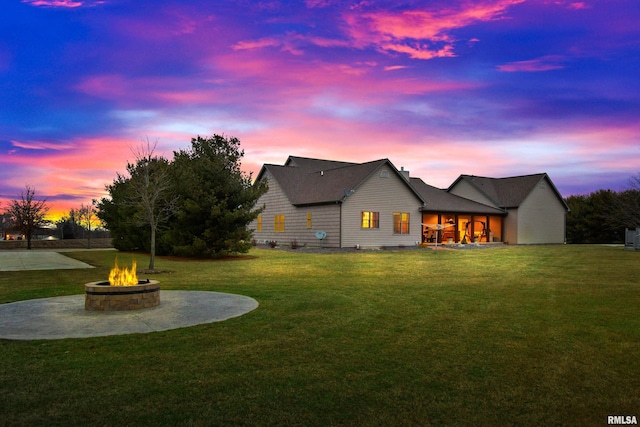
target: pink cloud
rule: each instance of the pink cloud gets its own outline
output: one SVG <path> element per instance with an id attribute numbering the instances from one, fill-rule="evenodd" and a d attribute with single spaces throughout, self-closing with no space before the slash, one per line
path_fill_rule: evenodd
<path id="1" fill-rule="evenodd" d="M 313 45 L 325 48 L 339 47 L 363 49 L 371 46 L 385 52 L 405 54 L 412 58 L 426 60 L 439 57 L 450 57 L 455 56 L 453 45 L 455 41 L 451 31 L 473 24 L 502 18 L 508 8 L 526 0 L 486 0 L 478 4 L 466 4 L 456 9 L 450 8 L 438 10 L 413 10 L 398 12 L 363 12 L 370 5 L 364 3 L 343 14 L 344 30 L 349 39 L 319 37 L 296 33 L 260 38 L 256 40 L 243 40 L 232 45 L 234 50 L 245 50 L 277 47 L 296 55 L 302 55 L 304 45 Z M 320 0 L 310 1 L 314 4 L 308 7 L 324 6 L 326 2 Z"/>
<path id="2" fill-rule="evenodd" d="M 307 7 L 312 8 L 320 8 L 330 6 L 333 2 L 333 0 L 305 0 L 305 3 Z"/>
<path id="3" fill-rule="evenodd" d="M 388 78 L 377 72 L 383 67 L 373 63 L 334 63 L 319 61 L 289 61 L 274 55 L 248 51 L 240 55 L 219 55 L 209 59 L 211 66 L 224 75 L 224 79 L 230 82 L 242 79 L 256 79 L 255 84 L 270 91 L 280 98 L 283 90 L 289 95 L 302 94 L 307 95 L 311 92 L 323 93 L 329 88 L 338 88 L 345 93 L 360 93 L 368 99 L 381 95 L 388 94 L 395 96 L 399 94 L 413 94 L 478 87 L 470 82 L 406 78 Z M 371 87 L 376 87 L 376 91 L 371 92 Z"/>
<path id="4" fill-rule="evenodd" d="M 79 7 L 83 5 L 83 1 L 63 0 L 23 0 L 23 2 L 36 6 L 62 7 L 72 8 Z"/>
<path id="5" fill-rule="evenodd" d="M 465 27 L 475 23 L 489 21 L 502 18 L 509 7 L 524 2 L 524 0 L 494 0 L 474 4 L 468 3 L 457 9 L 427 10 L 415 10 L 399 12 L 384 12 L 352 13 L 345 16 L 347 31 L 356 47 L 375 46 L 381 50 L 404 53 L 415 59 L 428 59 L 455 56 L 453 49 L 454 38 L 452 34 L 453 30 Z"/>
<path id="6" fill-rule="evenodd" d="M 276 38 L 272 37 L 267 37 L 257 40 L 241 41 L 235 44 L 232 48 L 235 50 L 239 50 L 258 49 L 268 47 L 277 47 L 282 45 L 282 41 Z"/>
<path id="7" fill-rule="evenodd" d="M 44 141 L 21 141 L 11 140 L 12 146 L 23 149 L 30 150 L 52 150 L 59 151 L 66 150 L 72 148 L 70 144 L 54 142 Z"/>
<path id="8" fill-rule="evenodd" d="M 84 93 L 106 99 L 120 99 L 128 93 L 129 93 L 131 88 L 125 77 L 118 75 L 99 75 L 87 77 L 76 85 L 76 89 Z"/>
<path id="9" fill-rule="evenodd" d="M 585 2 L 574 2 L 569 5 L 570 8 L 578 10 L 579 9 L 584 9 L 588 7 Z"/>
<path id="10" fill-rule="evenodd" d="M 2 159 L 3 165 L 11 165 L 12 173 L 3 183 L 6 187 L 22 189 L 26 183 L 34 187 L 40 197 L 48 197 L 52 216 L 57 218 L 83 203 L 90 203 L 92 199 L 105 196 L 105 185 L 112 183 L 116 176 L 116 172 L 124 173 L 127 160 L 131 161 L 133 157 L 130 147 L 135 145 L 137 139 L 125 137 L 98 137 L 66 141 L 60 145 L 56 144 L 39 142 L 20 143 L 19 145 L 32 149 L 54 149 L 45 155 L 34 155 L 26 150 L 18 150 L 13 154 Z M 59 194 L 64 196 L 58 201 Z M 65 149 L 58 149 L 61 145 Z"/>
<path id="11" fill-rule="evenodd" d="M 384 67 L 384 71 L 393 71 L 401 69 L 409 68 L 410 67 L 400 65 L 396 65 L 394 66 L 386 66 Z"/>
<path id="12" fill-rule="evenodd" d="M 558 55 L 550 55 L 530 60 L 518 61 L 497 66 L 497 70 L 505 72 L 539 72 L 562 69 L 567 67 L 561 63 L 566 59 L 562 56 Z"/>
<path id="13" fill-rule="evenodd" d="M 591 6 L 588 5 L 587 2 L 581 1 L 561 1 L 557 0 L 552 2 L 547 1 L 544 3 L 552 3 L 559 6 L 564 6 L 570 9 L 578 10 L 590 8 Z"/>
<path id="14" fill-rule="evenodd" d="M 22 0 L 23 2 L 34 6 L 57 7 L 74 8 L 84 6 L 93 6 L 105 3 L 105 1 L 95 0 L 86 2 L 85 0 L 80 1 L 68 0 Z"/>
<path id="15" fill-rule="evenodd" d="M 418 44 L 414 45 L 389 43 L 381 45 L 382 48 L 387 51 L 394 51 L 400 53 L 404 53 L 415 59 L 421 59 L 426 60 L 441 57 L 454 57 L 453 46 L 451 45 L 446 45 L 440 49 L 434 49 L 426 45 L 422 45 Z"/>

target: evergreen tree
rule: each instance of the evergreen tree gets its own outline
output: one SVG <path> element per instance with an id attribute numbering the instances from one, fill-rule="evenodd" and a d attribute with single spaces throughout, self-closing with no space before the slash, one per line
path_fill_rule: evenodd
<path id="1" fill-rule="evenodd" d="M 171 210 L 162 230 L 157 235 L 157 253 L 197 257 L 217 257 L 232 253 L 246 252 L 251 246 L 251 231 L 246 227 L 262 211 L 254 208 L 259 197 L 267 191 L 264 183 L 252 184 L 252 175 L 241 172 L 241 160 L 244 154 L 237 139 L 215 135 L 209 138 L 198 137 L 191 140 L 191 149 L 176 151 L 171 162 L 161 159 L 139 158 L 137 162 L 126 166 L 130 176 L 118 175 L 113 184 L 106 187 L 111 197 L 102 199 L 97 205 L 99 211 L 98 216 L 110 231 L 115 248 L 122 250 L 150 249 L 151 227 L 140 227 L 141 219 L 146 218 L 149 225 L 149 204 L 144 203 L 145 185 L 152 181 L 153 173 L 160 170 L 166 172 L 169 179 L 161 182 L 171 184 L 162 200 L 171 202 Z"/>
<path id="2" fill-rule="evenodd" d="M 256 201 L 266 190 L 266 185 L 260 184 L 252 185 L 252 176 L 241 172 L 241 159 L 244 155 L 238 139 L 215 135 L 209 138 L 199 137 L 192 139 L 190 150 L 181 150 L 174 153 L 173 170 L 176 190 L 180 197 L 174 223 L 167 236 L 176 255 L 206 257 L 215 257 L 237 252 L 246 252 L 250 247 L 251 233 L 246 226 L 259 215 L 260 210 L 254 210 Z"/>

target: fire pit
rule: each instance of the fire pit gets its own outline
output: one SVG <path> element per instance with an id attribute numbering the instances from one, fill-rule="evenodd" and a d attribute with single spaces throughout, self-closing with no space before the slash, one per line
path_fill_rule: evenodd
<path id="1" fill-rule="evenodd" d="M 158 281 L 151 280 L 139 281 L 138 285 L 128 286 L 112 286 L 107 282 L 91 282 L 85 284 L 85 309 L 95 311 L 105 311 L 134 310 L 152 307 L 156 306 L 160 304 L 160 286 Z"/>
<path id="2" fill-rule="evenodd" d="M 160 286 L 158 281 L 152 280 L 138 280 L 136 274 L 136 263 L 134 261 L 131 269 L 123 268 L 119 268 L 116 260 L 116 264 L 109 274 L 109 281 L 90 282 L 85 284 L 85 310 L 98 311 L 110 311 L 133 310 L 148 308 L 156 306 L 160 304 Z"/>

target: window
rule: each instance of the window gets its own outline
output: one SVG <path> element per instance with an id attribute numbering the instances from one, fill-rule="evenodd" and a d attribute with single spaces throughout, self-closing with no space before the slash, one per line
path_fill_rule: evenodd
<path id="1" fill-rule="evenodd" d="M 307 227 L 308 229 L 312 228 L 312 213 L 310 212 L 308 213 L 307 214 Z"/>
<path id="2" fill-rule="evenodd" d="M 262 215 L 258 215 L 257 220 L 257 232 L 262 232 Z"/>
<path id="3" fill-rule="evenodd" d="M 379 213 L 377 212 L 362 212 L 362 219 L 361 224 L 362 228 L 368 229 L 373 228 L 379 228 Z"/>
<path id="4" fill-rule="evenodd" d="M 394 234 L 409 234 L 409 223 L 410 213 L 402 213 L 396 212 L 393 214 L 394 230 Z"/>
<path id="5" fill-rule="evenodd" d="M 277 232 L 284 232 L 285 230 L 285 216 L 284 214 L 274 215 L 274 231 Z"/>

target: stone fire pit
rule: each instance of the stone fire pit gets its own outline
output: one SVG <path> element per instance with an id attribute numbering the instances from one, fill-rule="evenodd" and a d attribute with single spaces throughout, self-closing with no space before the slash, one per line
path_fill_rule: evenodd
<path id="1" fill-rule="evenodd" d="M 96 311 L 118 311 L 135 310 L 153 307 L 160 304 L 160 285 L 158 281 L 152 280 L 140 280 L 137 285 L 129 286 L 110 286 L 109 281 L 91 282 L 85 284 L 85 310 Z"/>

